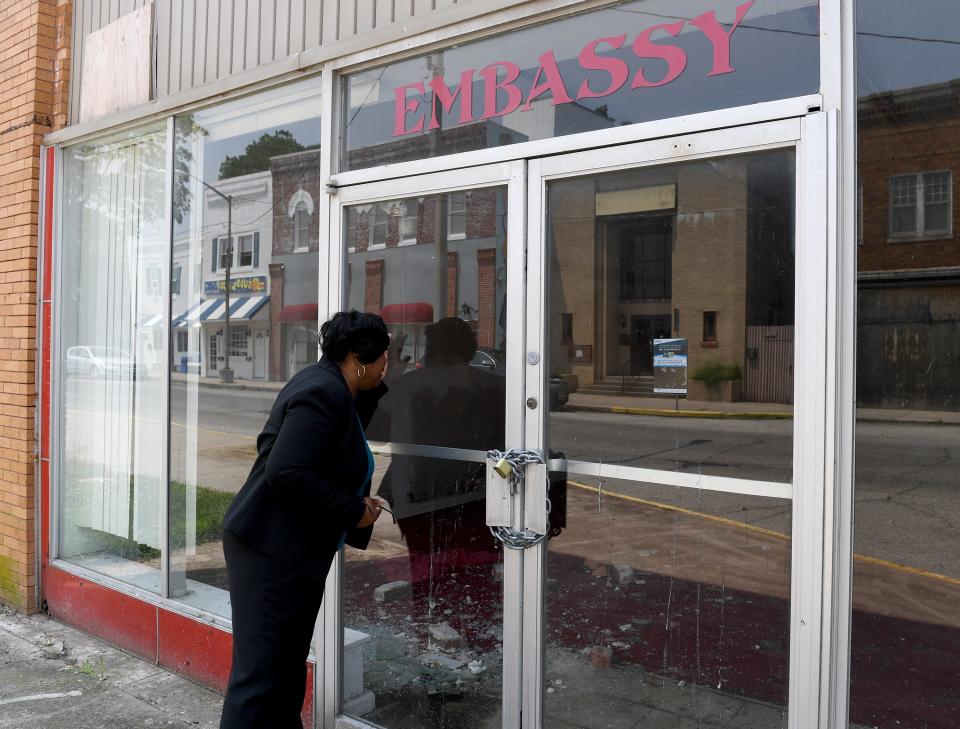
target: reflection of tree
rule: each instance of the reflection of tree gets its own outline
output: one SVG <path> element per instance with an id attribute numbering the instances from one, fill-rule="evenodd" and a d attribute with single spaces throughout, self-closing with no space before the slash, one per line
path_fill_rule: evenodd
<path id="1" fill-rule="evenodd" d="M 185 215 L 190 210 L 192 197 L 190 186 L 191 168 L 193 157 L 192 147 L 195 143 L 195 137 L 207 134 L 206 130 L 194 121 L 193 116 L 188 114 L 176 117 L 175 128 L 175 141 L 173 197 L 173 213 L 176 223 L 182 223 Z"/>
<path id="2" fill-rule="evenodd" d="M 227 155 L 221 163 L 219 170 L 219 180 L 270 170 L 271 167 L 271 157 L 298 152 L 318 147 L 319 145 L 305 146 L 298 142 L 290 131 L 282 129 L 276 132 L 262 134 L 259 138 L 247 145 L 243 154 L 236 156 Z"/>
<path id="3" fill-rule="evenodd" d="M 111 231 L 138 232 L 161 221 L 165 212 L 164 197 L 162 193 L 167 168 L 165 156 L 165 134 L 161 131 L 154 131 L 132 138 L 76 147 L 70 150 L 66 161 L 64 178 L 66 194 L 63 202 L 67 216 L 76 216 L 78 229 L 88 226 L 94 231 L 103 231 L 107 225 Z"/>

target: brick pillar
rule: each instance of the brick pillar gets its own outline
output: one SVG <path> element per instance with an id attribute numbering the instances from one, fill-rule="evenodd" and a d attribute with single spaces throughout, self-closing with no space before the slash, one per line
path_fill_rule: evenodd
<path id="1" fill-rule="evenodd" d="M 494 346 L 496 326 L 496 249 L 482 249 L 477 251 L 478 271 L 479 305 L 479 321 L 477 335 L 479 347 L 491 348 Z"/>
<path id="2" fill-rule="evenodd" d="M 71 3 L 64 0 L 0 0 L 0 168 L 4 169 L 0 181 L 0 407 L 0 540 L 0 601 L 30 613 L 37 609 L 37 593 L 35 511 L 37 507 L 34 460 L 34 419 L 36 347 L 37 241 L 40 192 L 39 148 L 43 135 L 66 122 L 69 63 Z"/>
<path id="3" fill-rule="evenodd" d="M 52 112 L 54 129 L 58 129 L 66 126 L 69 120 L 69 87 L 71 75 L 72 2 L 72 0 L 60 0 L 56 4 L 56 35 L 54 41 L 55 56 L 53 74 L 53 105 Z"/>
<path id="4" fill-rule="evenodd" d="M 268 268 L 269 272 L 270 298 L 269 306 L 270 324 L 269 367 L 269 381 L 281 381 L 285 380 L 284 363 L 284 349 L 283 324 L 279 321 L 280 313 L 283 307 L 284 293 L 284 264 L 278 263 L 271 263 Z"/>
<path id="5" fill-rule="evenodd" d="M 384 263 L 384 259 L 366 260 L 365 275 L 364 304 L 364 311 L 370 313 L 379 314 L 383 305 L 383 283 Z"/>
<path id="6" fill-rule="evenodd" d="M 458 254 L 455 252 L 448 252 L 447 275 L 447 296 L 446 317 L 456 317 L 458 314 L 457 310 L 458 288 Z"/>

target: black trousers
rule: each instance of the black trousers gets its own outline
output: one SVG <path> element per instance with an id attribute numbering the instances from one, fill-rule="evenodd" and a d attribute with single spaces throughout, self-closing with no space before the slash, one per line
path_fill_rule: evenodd
<path id="1" fill-rule="evenodd" d="M 315 623 L 323 595 L 323 583 L 306 578 L 253 549 L 230 532 L 225 532 L 223 542 L 231 599 L 233 638 L 233 661 L 219 729 L 303 729 L 300 716 L 306 688 L 306 661 Z M 310 555 L 312 559 L 327 559 L 328 568 L 332 555 Z"/>

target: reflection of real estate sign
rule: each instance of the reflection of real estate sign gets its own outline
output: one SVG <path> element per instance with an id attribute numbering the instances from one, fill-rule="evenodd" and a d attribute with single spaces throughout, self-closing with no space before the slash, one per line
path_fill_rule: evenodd
<path id="1" fill-rule="evenodd" d="M 669 394 L 687 394 L 687 339 L 654 339 L 653 346 L 654 392 Z"/>
<path id="2" fill-rule="evenodd" d="M 231 293 L 264 293 L 266 290 L 266 276 L 257 276 L 253 277 L 231 278 Z M 210 281 L 212 280 L 205 281 L 204 294 L 208 296 L 221 295 L 225 295 L 225 280 Z"/>

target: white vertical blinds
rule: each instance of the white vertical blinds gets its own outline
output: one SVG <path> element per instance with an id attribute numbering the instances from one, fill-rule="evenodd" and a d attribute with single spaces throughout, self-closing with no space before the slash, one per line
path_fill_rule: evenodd
<path id="1" fill-rule="evenodd" d="M 63 238 L 64 257 L 61 326 L 62 350 L 66 363 L 62 438 L 65 470 L 64 548 L 77 555 L 116 550 L 108 535 L 160 549 L 161 481 L 161 381 L 164 361 L 166 276 L 160 275 L 161 286 L 156 286 L 156 271 L 168 272 L 166 239 L 163 234 L 165 182 L 164 134 L 160 131 L 116 142 L 66 151 L 66 171 L 77 194 Z"/>

